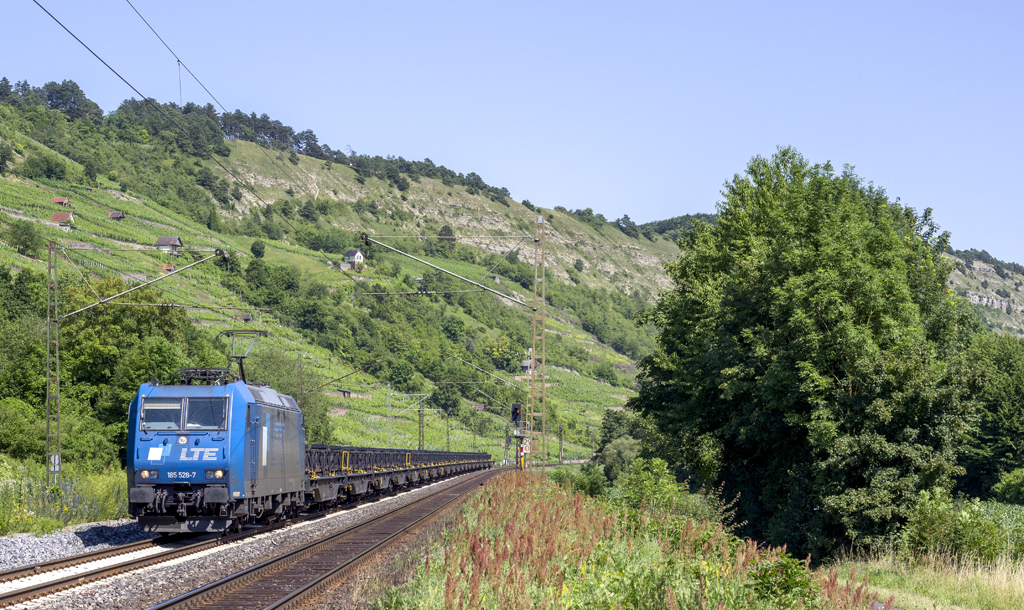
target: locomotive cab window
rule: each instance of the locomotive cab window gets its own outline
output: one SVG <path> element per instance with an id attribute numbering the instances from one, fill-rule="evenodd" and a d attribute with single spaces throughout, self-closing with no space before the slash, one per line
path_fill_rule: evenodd
<path id="1" fill-rule="evenodd" d="M 182 398 L 146 398 L 143 402 L 141 429 L 145 431 L 176 430 L 181 430 Z"/>
<path id="2" fill-rule="evenodd" d="M 226 409 L 227 399 L 222 397 L 210 398 L 188 398 L 186 410 L 186 430 L 225 430 Z"/>

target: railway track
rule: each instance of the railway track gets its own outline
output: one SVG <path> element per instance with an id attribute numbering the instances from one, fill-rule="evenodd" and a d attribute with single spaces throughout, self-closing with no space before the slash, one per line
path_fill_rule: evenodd
<path id="1" fill-rule="evenodd" d="M 423 524 L 499 472 L 499 468 L 481 472 L 453 486 L 415 501 L 396 510 L 351 527 L 241 571 L 152 607 L 148 610 L 175 610 L 187 608 L 280 609 L 294 608 L 323 591 L 358 568 L 365 560 L 389 547 L 411 529 Z"/>
<path id="2" fill-rule="evenodd" d="M 350 510 L 363 505 L 365 500 L 327 511 L 303 515 L 295 519 L 260 527 L 221 537 L 210 538 L 203 534 L 178 534 L 131 543 L 42 563 L 29 565 L 0 572 L 0 608 L 33 600 L 120 574 L 131 572 L 193 554 L 293 525 L 316 520 L 333 513 Z M 206 536 L 204 540 L 171 549 L 155 550 L 162 546 Z M 115 563 L 110 561 L 121 555 L 137 555 Z M 66 574 L 50 574 L 51 578 L 41 578 L 48 573 L 66 571 Z M 98 564 L 90 568 L 89 564 Z M 409 505 L 418 504 L 419 500 Z"/>
<path id="3" fill-rule="evenodd" d="M 149 549 L 164 544 L 174 543 L 196 537 L 198 534 L 178 534 L 170 536 L 147 539 L 134 542 L 40 563 L 23 566 L 0 572 L 0 583 L 16 580 L 106 559 L 126 554 Z"/>
<path id="4" fill-rule="evenodd" d="M 222 537 L 218 537 L 120 562 L 74 573 L 0 593 L 0 608 L 34 599 L 116 575 L 137 570 L 222 545 L 239 541 L 249 537 L 278 529 L 302 521 L 302 516 L 297 520 L 287 521 Z M 152 539 L 147 546 L 144 541 L 75 556 L 60 560 L 18 568 L 4 573 L 23 572 L 21 576 L 11 576 L 7 581 L 30 578 L 36 575 L 91 563 L 100 562 L 108 558 L 156 547 L 176 537 L 170 536 L 164 539 Z M 184 534 L 177 539 L 187 539 L 196 536 Z M 307 518 L 319 518 L 324 514 L 317 514 Z M 133 544 L 137 545 L 136 549 L 125 549 Z"/>
<path id="5" fill-rule="evenodd" d="M 327 511 L 303 515 L 295 519 L 260 527 L 221 537 L 217 537 L 131 559 L 111 565 L 107 564 L 91 569 L 72 573 L 21 587 L 4 591 L 3 583 L 12 582 L 91 563 L 98 563 L 118 556 L 144 551 L 165 545 L 209 535 L 186 533 L 145 540 L 46 562 L 19 567 L 0 573 L 0 608 L 31 600 L 116 575 L 129 572 L 175 559 L 223 545 L 240 541 L 255 535 L 260 535 L 295 524 L 318 519 L 335 512 L 349 510 L 361 506 L 364 502 L 360 501 Z"/>

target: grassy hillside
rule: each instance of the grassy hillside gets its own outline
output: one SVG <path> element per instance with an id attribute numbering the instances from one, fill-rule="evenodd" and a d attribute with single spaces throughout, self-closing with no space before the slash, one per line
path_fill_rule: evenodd
<path id="1" fill-rule="evenodd" d="M 127 141 L 113 120 L 93 125 L 38 106 L 26 110 L 0 103 L 0 144 L 10 150 L 0 185 L 0 264 L 15 270 L 45 271 L 43 250 L 18 252 L 10 230 L 29 222 L 33 233 L 64 248 L 60 265 L 63 290 L 87 296 L 101 281 L 115 279 L 130 287 L 166 274 L 165 265 L 185 266 L 221 247 L 233 256 L 228 264 L 205 263 L 154 284 L 162 301 L 190 307 L 185 315 L 206 340 L 225 348 L 212 337 L 226 328 L 260 328 L 272 333 L 258 348 L 286 355 L 293 364 L 304 356 L 305 387 L 381 362 L 318 393 L 331 414 L 334 442 L 414 447 L 418 436 L 417 412 L 398 413 L 425 396 L 435 395 L 418 407 L 460 403 L 448 426 L 438 410 L 426 413 L 427 447 L 484 448 L 500 458 L 510 401 L 525 401 L 525 394 L 463 365 L 455 355 L 522 388 L 529 382 L 514 375 L 530 344 L 530 311 L 493 295 L 459 293 L 473 287 L 447 278 L 413 260 L 359 243 L 358 232 L 378 236 L 436 236 L 447 226 L 455 236 L 454 244 L 433 239 L 388 239 L 388 243 L 465 277 L 487 281 L 495 290 L 532 302 L 533 239 L 538 214 L 544 217 L 547 291 L 549 454 L 556 456 L 561 425 L 566 458 L 588 457 L 603 413 L 631 398 L 635 360 L 651 350 L 650 331 L 636 327 L 630 319 L 667 283 L 660 265 L 678 254 L 674 243 L 659 236 L 632 238 L 611 223 L 584 222 L 570 211 L 542 209 L 440 179 L 414 176 L 401 191 L 394 183 L 341 164 L 264 149 L 250 142 L 228 140 L 216 160 L 246 183 L 228 198 L 217 192 L 232 177 L 211 158 L 186 154 L 167 140 Z M 41 352 L 21 372 L 39 370 L 32 383 L 8 384 L 7 395 L 29 406 L 37 418 L 43 405 Z M 153 251 L 158 236 L 180 236 L 187 252 L 177 257 Z M 361 247 L 368 259 L 358 270 L 338 269 L 342 251 Z M 49 222 L 54 212 L 73 212 L 73 230 Z M 91 393 L 81 390 L 83 414 L 98 403 Z M 266 245 L 259 262 L 250 251 L 257 239 Z M 389 293 L 415 293 L 421 285 L 440 294 L 401 296 Z M 71 209 L 50 202 L 54 197 L 69 197 Z M 120 223 L 107 217 L 114 210 L 126 214 Z M 64 334 L 67 346 L 85 338 Z M 15 323 L 3 332 L 21 333 Z"/>
<path id="2" fill-rule="evenodd" d="M 298 165 L 292 165 L 282 153 L 264 150 L 249 142 L 228 141 L 232 154 L 221 161 L 239 170 L 238 174 L 263 201 L 273 202 L 284 199 L 305 200 L 325 200 L 342 203 L 330 221 L 331 225 L 353 232 L 366 232 L 372 235 L 436 235 L 442 226 L 449 225 L 460 241 L 482 251 L 503 254 L 519 241 L 486 239 L 481 236 L 500 235 L 534 235 L 538 213 L 509 199 L 504 205 L 479 194 L 470 194 L 464 186 L 447 186 L 437 179 L 421 179 L 404 192 L 379 179 L 371 178 L 360 184 L 352 168 L 324 162 L 298 154 Z M 661 237 L 654 240 L 630 238 L 609 223 L 599 228 L 579 221 L 574 214 L 558 210 L 540 210 L 547 222 L 545 247 L 547 265 L 556 279 L 569 283 L 569 271 L 578 259 L 583 261 L 584 270 L 578 274 L 584 284 L 652 295 L 658 288 L 667 286 L 667 280 L 661 270 L 661 264 L 679 253 L 673 241 Z M 240 223 L 254 209 L 261 210 L 264 204 L 249 192 L 243 192 L 241 201 L 221 214 Z M 203 163 L 220 177 L 231 178 L 210 160 Z M 523 255 L 532 259 L 532 248 L 528 241 Z"/>

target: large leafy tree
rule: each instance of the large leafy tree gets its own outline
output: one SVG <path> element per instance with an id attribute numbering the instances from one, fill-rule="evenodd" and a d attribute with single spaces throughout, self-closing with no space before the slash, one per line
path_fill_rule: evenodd
<path id="1" fill-rule="evenodd" d="M 70 119 L 84 119 L 98 125 L 102 120 L 102 111 L 95 102 L 88 99 L 77 83 L 65 79 L 62 83 L 48 82 L 42 88 L 46 103 L 49 108 L 63 112 Z"/>
<path id="2" fill-rule="evenodd" d="M 966 453 L 960 461 L 967 471 L 958 482 L 958 488 L 972 496 L 985 498 L 992 495 L 992 488 L 1008 473 L 1024 467 L 1024 340 L 1017 337 L 984 333 L 978 335 L 972 343 L 968 353 L 969 360 L 985 375 L 985 383 L 978 396 L 982 408 L 980 432 L 969 441 Z"/>
<path id="3" fill-rule="evenodd" d="M 31 257 L 37 257 L 42 249 L 46 246 L 46 241 L 39 235 L 35 224 L 27 220 L 19 220 L 15 219 L 10 221 L 7 230 L 5 231 L 4 238 L 19 254 Z"/>
<path id="4" fill-rule="evenodd" d="M 333 429 L 330 417 L 331 406 L 326 395 L 319 389 L 324 381 L 309 365 L 303 368 L 302 377 L 304 391 L 301 395 L 298 390 L 298 359 L 279 349 L 265 345 L 257 345 L 245 366 L 248 379 L 269 385 L 278 391 L 293 396 L 303 410 L 307 442 L 314 443 L 329 444 L 335 442 Z"/>
<path id="5" fill-rule="evenodd" d="M 956 465 L 959 443 L 975 424 L 977 408 L 970 399 L 974 377 L 961 354 L 976 325 L 969 306 L 945 287 L 950 265 L 941 255 L 949 234 L 938 232 L 928 209 L 921 215 L 888 199 L 884 191 L 862 181 L 848 168 L 838 175 L 829 164 L 811 165 L 794 149 L 783 148 L 770 158 L 755 157 L 725 188 L 717 225 L 698 223 L 682 243 L 684 253 L 666 268 L 674 283 L 646 318 L 660 327 L 659 349 L 641 362 L 638 397 L 630 405 L 653 419 L 659 430 L 675 439 L 673 460 L 700 478 L 724 481 L 731 492 L 741 492 L 741 519 L 749 521 L 748 534 L 804 552 L 824 553 L 850 542 L 869 543 L 892 533 L 912 507 L 919 490 L 950 484 L 964 470 Z"/>

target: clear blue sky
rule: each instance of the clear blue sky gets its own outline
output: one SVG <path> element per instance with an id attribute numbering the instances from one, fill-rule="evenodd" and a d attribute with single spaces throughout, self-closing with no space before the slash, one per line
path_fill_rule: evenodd
<path id="1" fill-rule="evenodd" d="M 918 210 L 931 206 L 957 248 L 984 248 L 999 258 L 1024 263 L 1024 211 L 1019 184 L 1024 155 L 1023 3 L 1017 2 L 417 2 L 132 1 L 187 65 L 228 108 L 265 113 L 297 129 L 313 128 L 322 143 L 363 153 L 430 159 L 462 173 L 477 172 L 484 180 L 543 207 L 591 208 L 611 219 L 627 213 L 637 223 L 714 209 L 723 182 L 742 170 L 753 155 L 770 155 L 778 145 L 793 145 L 811 161 L 855 164 L 859 174 Z M 29 0 L 5 1 L 0 75 L 39 86 L 51 80 L 73 79 L 107 112 L 133 94 Z M 173 58 L 123 0 L 39 0 L 145 95 L 164 101 L 179 100 L 178 70 Z M 188 76 L 183 82 L 184 101 L 211 101 Z"/>

